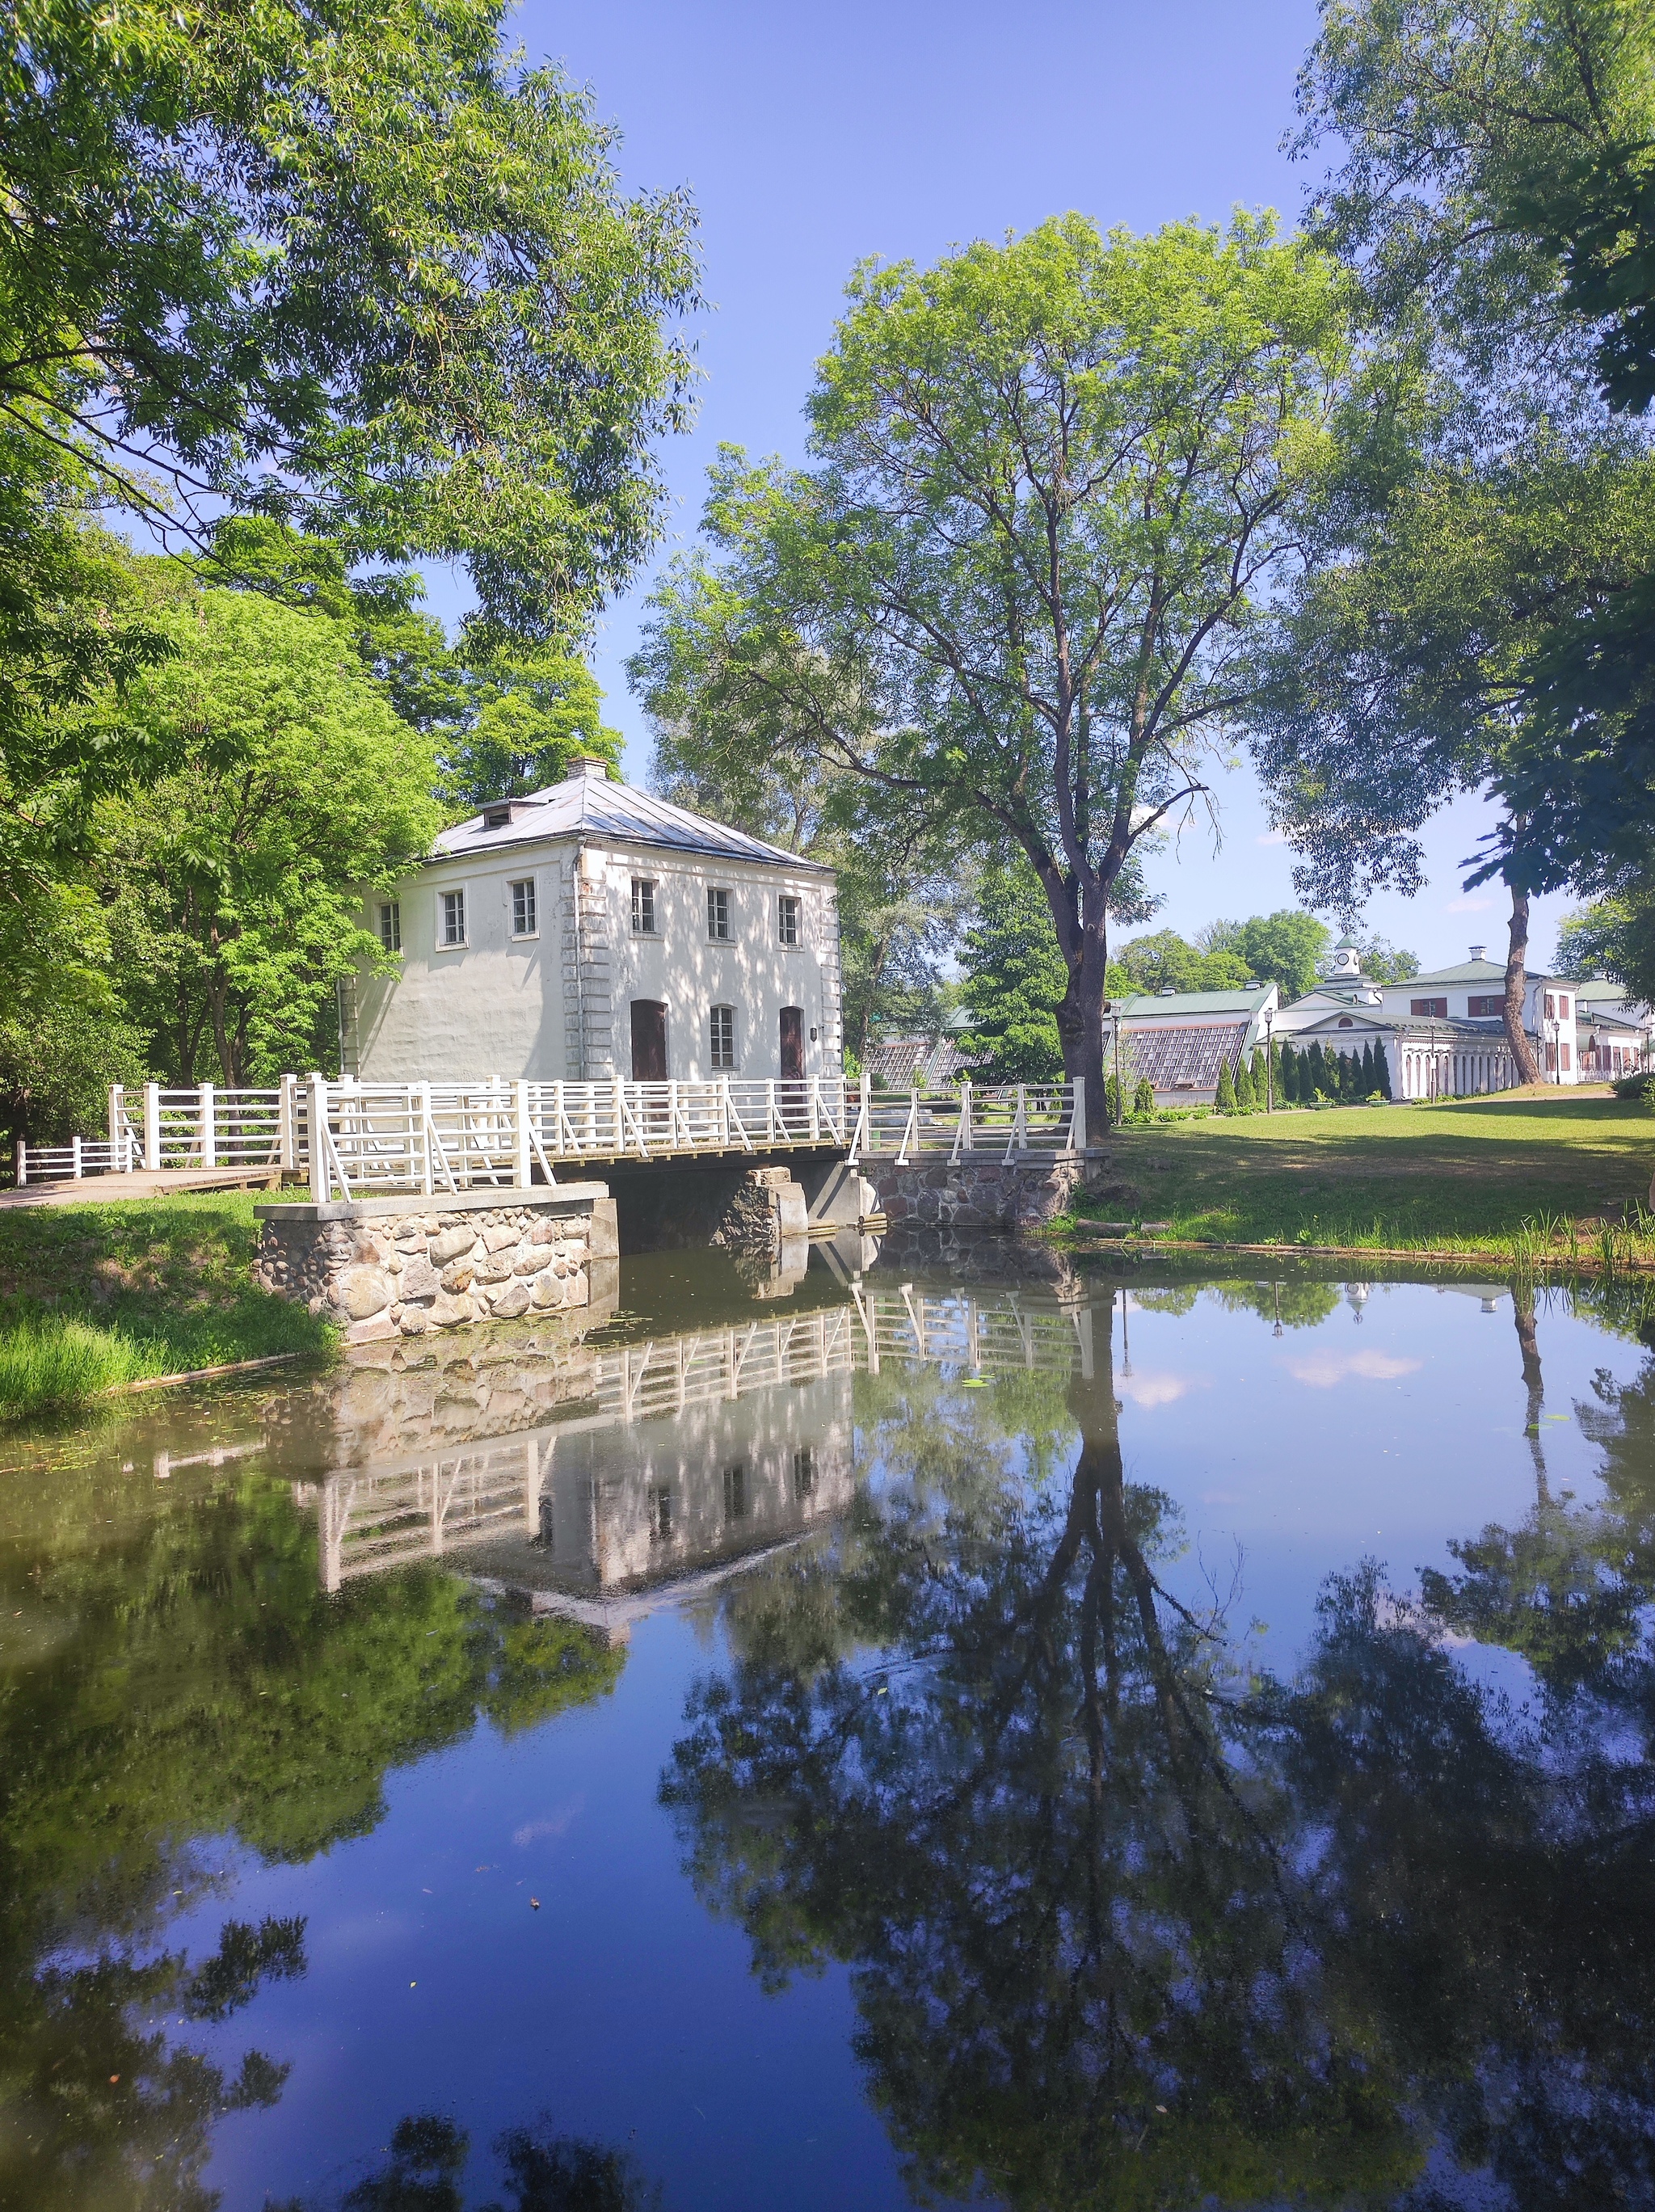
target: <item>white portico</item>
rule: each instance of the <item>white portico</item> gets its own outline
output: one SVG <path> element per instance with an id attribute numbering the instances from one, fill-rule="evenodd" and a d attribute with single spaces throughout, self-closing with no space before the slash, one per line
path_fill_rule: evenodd
<path id="1" fill-rule="evenodd" d="M 535 1080 L 791 1079 L 840 1073 L 841 1013 L 835 879 L 831 870 L 611 779 L 603 762 L 579 759 L 562 782 L 520 799 L 499 802 L 442 835 L 430 858 L 365 912 L 365 925 L 398 960 L 397 974 L 361 976 L 343 1021 L 345 1070 L 370 1082 L 457 1081 L 487 1076 Z"/>

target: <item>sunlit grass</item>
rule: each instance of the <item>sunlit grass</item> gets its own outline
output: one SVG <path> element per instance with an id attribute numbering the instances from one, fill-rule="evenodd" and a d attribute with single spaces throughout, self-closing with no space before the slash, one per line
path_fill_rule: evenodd
<path id="1" fill-rule="evenodd" d="M 9 1211 L 0 1216 L 0 1418 L 15 1421 L 37 1413 L 70 1408 L 147 1376 L 186 1373 L 278 1354 L 324 1352 L 336 1341 L 336 1331 L 302 1307 L 264 1292 L 251 1279 L 257 1231 L 251 1192 L 220 1191 L 80 1206 Z"/>
<path id="2" fill-rule="evenodd" d="M 1646 1202 L 1655 1157 L 1655 1122 L 1639 1102 L 1555 1089 L 1547 1091 L 1379 1110 L 1358 1108 L 1118 1129 L 1110 1136 L 1114 1174 L 1133 1199 L 1100 1194 L 1081 1212 L 1167 1224 L 1162 1234 L 1180 1242 L 1503 1258 L 1521 1267 L 1618 1270 L 1655 1266 L 1655 1219 Z"/>
<path id="3" fill-rule="evenodd" d="M 28 1318 L 0 1330 L 0 1416 L 13 1419 L 80 1407 L 98 1395 L 160 1371 L 157 1347 L 144 1346 L 124 1333 L 58 1314 Z"/>

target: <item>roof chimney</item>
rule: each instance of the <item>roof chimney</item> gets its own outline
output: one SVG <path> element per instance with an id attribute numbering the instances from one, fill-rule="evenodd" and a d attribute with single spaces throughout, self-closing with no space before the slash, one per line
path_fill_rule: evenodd
<path id="1" fill-rule="evenodd" d="M 566 769 L 566 781 L 591 776 L 606 781 L 609 775 L 609 763 L 601 757 L 591 754 L 576 754 L 571 757 Z"/>
<path id="2" fill-rule="evenodd" d="M 1470 947 L 1470 957 L 1473 961 L 1483 961 L 1486 957 L 1486 946 L 1482 945 L 1474 945 Z"/>

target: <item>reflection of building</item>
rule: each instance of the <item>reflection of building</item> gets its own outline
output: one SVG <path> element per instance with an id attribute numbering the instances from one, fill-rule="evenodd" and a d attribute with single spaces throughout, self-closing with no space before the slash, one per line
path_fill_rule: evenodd
<path id="1" fill-rule="evenodd" d="M 565 1601 L 680 1579 L 803 1534 L 822 1515 L 843 1510 L 852 1492 L 852 1363 L 860 1337 L 852 1308 L 844 1306 L 592 1352 L 587 1410 L 504 1436 L 429 1441 L 421 1453 L 337 1474 L 315 1487 L 322 1579 L 327 1589 L 415 1558 L 462 1558 L 468 1569 L 541 1594 L 555 1610 L 580 1610 Z"/>

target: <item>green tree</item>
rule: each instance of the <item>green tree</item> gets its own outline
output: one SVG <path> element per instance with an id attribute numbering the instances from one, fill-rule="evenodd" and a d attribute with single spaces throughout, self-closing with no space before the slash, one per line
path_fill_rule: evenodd
<path id="1" fill-rule="evenodd" d="M 977 918 L 965 932 L 961 950 L 961 996 L 972 1025 L 959 1039 L 961 1051 L 974 1063 L 983 1080 L 990 1082 L 1047 1082 L 1061 1079 L 1064 1068 L 1056 1014 L 1068 985 L 1068 973 L 1051 930 L 1045 895 L 1032 870 L 1020 856 L 1014 862 L 987 866 L 981 878 Z"/>
<path id="2" fill-rule="evenodd" d="M 180 756 L 178 769 L 146 789 L 105 805 L 105 860 L 128 1011 L 149 1035 L 153 1055 L 174 1079 L 193 1084 L 208 1059 L 228 1087 L 304 1060 L 331 1006 L 336 983 L 365 962 L 385 964 L 389 957 L 361 924 L 362 891 L 391 882 L 427 848 L 439 824 L 432 742 L 398 718 L 361 666 L 350 632 L 320 614 L 302 614 L 247 592 L 189 592 L 156 616 L 174 654 L 131 686 L 127 709 Z"/>
<path id="3" fill-rule="evenodd" d="M 1216 1080 L 1215 1104 L 1219 1112 L 1228 1114 L 1235 1112 L 1239 1107 L 1234 1079 L 1229 1061 L 1227 1056 L 1221 1060 Z"/>
<path id="4" fill-rule="evenodd" d="M 793 742 L 832 756 L 882 790 L 914 793 L 985 847 L 1019 847 L 1041 883 L 1068 980 L 1058 1020 L 1065 1070 L 1101 1087 L 1109 902 L 1137 845 L 1201 793 L 1204 750 L 1249 712 L 1243 648 L 1263 597 L 1297 560 L 1304 514 L 1332 453 L 1349 364 L 1343 282 L 1301 241 L 1276 240 L 1267 222 L 1239 216 L 1226 234 L 1183 223 L 1141 239 L 1070 216 L 998 247 L 977 243 L 931 268 L 863 266 L 809 403 L 814 467 L 793 472 L 727 453 L 715 471 L 704 525 L 723 562 L 682 564 L 657 599 L 643 684 L 648 705 L 662 668 L 694 671 L 703 716 L 739 752 L 783 721 Z"/>
<path id="5" fill-rule="evenodd" d="M 70 0 L 21 0 L 0 30 L 0 188 L 9 212 L 0 248 L 0 406 L 27 451 L 79 453 L 107 494 L 186 532 L 222 501 L 305 518 L 361 555 L 396 559 L 415 549 L 468 561 L 485 623 L 527 637 L 567 634 L 630 569 L 657 530 L 663 490 L 651 443 L 682 420 L 690 364 L 663 327 L 694 298 L 689 207 L 680 196 L 624 198 L 612 162 L 613 136 L 556 70 L 521 70 L 502 52 L 494 0 L 389 1 L 367 17 L 334 0 L 308 9 L 282 0 L 252 14 L 142 1 L 96 21 Z"/>
<path id="6" fill-rule="evenodd" d="M 1276 983 L 1284 1004 L 1303 996 L 1313 988 L 1331 933 L 1314 916 L 1298 909 L 1283 908 L 1264 916 L 1253 916 L 1236 927 L 1225 948 L 1239 957 L 1252 976 L 1262 981 Z"/>
<path id="7" fill-rule="evenodd" d="M 1369 314 L 1391 340 L 1410 343 L 1435 382 L 1419 460 L 1404 434 L 1368 478 L 1329 504 L 1330 532 L 1286 625 L 1283 696 L 1263 753 L 1283 819 L 1309 857 L 1300 884 L 1360 899 L 1363 882 L 1412 879 L 1412 832 L 1452 790 L 1488 784 L 1505 811 L 1468 880 L 1500 877 L 1513 895 L 1505 1018 L 1507 1042 L 1525 1079 L 1538 1073 L 1520 1021 L 1531 896 L 1543 889 L 1616 893 L 1642 882 L 1655 807 L 1649 738 L 1655 715 L 1655 546 L 1647 442 L 1614 417 L 1646 408 L 1652 395 L 1655 100 L 1649 12 L 1614 0 L 1474 0 L 1465 8 L 1359 0 L 1329 12 L 1300 81 L 1306 144 L 1337 135 L 1345 155 L 1320 198 L 1320 231 L 1362 270 Z"/>
<path id="8" fill-rule="evenodd" d="M 1244 957 L 1226 945 L 1203 951 L 1170 929 L 1124 941 L 1108 970 L 1112 997 L 1135 991 L 1155 994 L 1169 989 L 1179 992 L 1220 991 L 1241 988 L 1255 980 Z"/>
<path id="9" fill-rule="evenodd" d="M 1152 1115 L 1155 1109 L 1155 1091 L 1149 1078 L 1143 1076 L 1139 1079 L 1134 1092 L 1133 1110 L 1136 1115 Z"/>
<path id="10" fill-rule="evenodd" d="M 1384 936 L 1375 933 L 1356 940 L 1363 974 L 1378 983 L 1394 983 L 1409 980 L 1419 972 L 1420 962 L 1413 951 L 1392 946 Z"/>
<path id="11" fill-rule="evenodd" d="M 561 779 L 576 754 L 596 756 L 618 769 L 623 738 L 600 718 L 603 694 L 583 659 L 555 645 L 530 650 L 501 648 L 481 656 L 469 670 L 468 720 L 458 740 L 443 746 L 441 792 L 447 805 L 469 814 L 490 799 L 522 796 Z"/>
<path id="12" fill-rule="evenodd" d="M 1346 150 L 1313 210 L 1322 231 L 1363 263 L 1378 312 L 1393 320 L 1426 319 L 1440 343 L 1500 404 L 1513 378 L 1555 381 L 1579 349 L 1611 408 L 1640 412 L 1655 395 L 1655 26 L 1644 7 L 1611 0 L 1351 0 L 1328 10 L 1299 82 L 1303 151 L 1331 136 Z"/>

